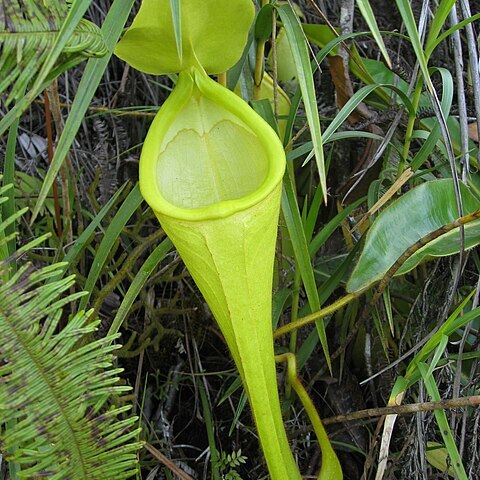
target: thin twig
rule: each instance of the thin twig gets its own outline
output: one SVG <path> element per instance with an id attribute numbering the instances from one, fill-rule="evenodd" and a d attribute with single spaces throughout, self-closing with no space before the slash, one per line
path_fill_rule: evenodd
<path id="1" fill-rule="evenodd" d="M 350 333 L 341 347 L 331 355 L 332 359 L 337 358 L 342 353 L 358 331 L 370 312 L 371 309 L 377 302 L 394 275 L 409 258 L 420 249 L 429 243 L 454 229 L 476 220 L 480 218 L 480 209 L 447 224 L 424 236 L 407 249 L 403 253 L 389 269 L 379 283 L 377 288 L 371 300 L 367 305 L 360 318 Z M 346 295 L 332 304 L 296 321 L 278 328 L 273 335 L 275 339 L 297 329 L 321 319 L 335 312 L 363 294 L 366 289 L 352 293 Z"/>
<path id="2" fill-rule="evenodd" d="M 273 94 L 274 116 L 278 126 L 278 74 L 277 51 L 277 39 L 276 10 L 272 8 L 272 29 L 271 42 L 273 65 Z"/>
<path id="3" fill-rule="evenodd" d="M 112 108 L 95 106 L 91 106 L 87 108 L 89 112 L 95 112 L 108 114 L 120 116 L 148 117 L 155 117 L 157 113 L 158 109 L 157 107 L 154 112 L 142 111 L 134 110 L 130 109 Z M 73 105 L 69 103 L 59 102 L 59 107 L 67 109 L 71 109 Z M 45 105 L 45 101 L 39 99 L 34 102 L 39 105 Z"/>
<path id="4" fill-rule="evenodd" d="M 477 395 L 469 397 L 463 397 L 432 402 L 428 402 L 400 405 L 389 406 L 377 408 L 366 409 L 350 413 L 327 418 L 322 420 L 323 424 L 326 425 L 353 421 L 373 417 L 377 417 L 394 414 L 411 414 L 419 412 L 425 412 L 442 409 L 450 409 L 472 407 L 478 407 L 480 404 L 480 396 Z"/>
<path id="5" fill-rule="evenodd" d="M 154 457 L 162 463 L 181 480 L 193 480 L 193 478 L 191 477 L 182 470 L 172 461 L 149 443 L 145 443 L 145 449 L 149 451 Z"/>
<path id="6" fill-rule="evenodd" d="M 471 77 L 477 125 L 477 133 L 480 134 L 480 76 L 477 40 L 471 23 L 468 23 L 465 27 L 469 57 L 469 66 L 471 70 Z M 462 9 L 463 18 L 466 19 L 472 17 L 470 6 L 468 0 L 461 0 L 460 4 Z M 478 149 L 477 160 L 480 164 L 480 149 Z"/>
<path id="7" fill-rule="evenodd" d="M 465 94 L 465 88 L 463 76 L 464 69 L 462 45 L 459 31 L 452 32 L 453 59 L 455 67 L 455 74 L 457 82 L 457 96 L 461 141 L 460 162 L 462 166 L 462 181 L 466 184 L 469 168 L 469 141 L 468 132 L 467 109 Z M 454 4 L 449 14 L 451 27 L 455 27 L 458 23 L 457 8 Z"/>
<path id="8" fill-rule="evenodd" d="M 51 115 L 49 98 L 47 92 L 45 91 L 44 99 L 45 98 L 44 104 L 45 112 L 46 127 L 47 139 L 47 151 L 50 164 L 53 159 L 53 134 L 51 122 Z M 59 238 L 61 238 L 63 229 L 60 209 L 58 193 L 58 187 L 55 181 L 53 184 L 54 207 L 55 213 L 55 219 L 57 230 L 57 234 Z"/>

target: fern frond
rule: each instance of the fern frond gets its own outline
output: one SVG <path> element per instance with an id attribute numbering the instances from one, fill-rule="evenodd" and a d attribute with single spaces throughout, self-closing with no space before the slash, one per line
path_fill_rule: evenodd
<path id="1" fill-rule="evenodd" d="M 113 367 L 113 337 L 108 337 L 84 343 L 97 328 L 99 321 L 89 321 L 90 312 L 81 312 L 69 319 L 66 326 L 60 330 L 59 323 L 63 316 L 62 308 L 84 294 L 65 295 L 74 282 L 74 276 L 61 279 L 62 263 L 36 269 L 26 263 L 7 279 L 8 261 L 0 262 L 0 398 L 0 451 L 20 469 L 19 478 L 46 478 L 60 480 L 72 479 L 119 480 L 129 478 L 136 473 L 136 450 L 142 445 L 134 439 L 139 433 L 134 427 L 138 417 L 124 415 L 129 406 L 121 406 L 119 396 L 131 388 L 118 384 L 120 369 Z"/>
<path id="2" fill-rule="evenodd" d="M 0 0 L 0 95 L 8 88 L 10 92 L 6 101 L 7 105 L 21 96 L 32 79 L 40 69 L 48 54 L 55 40 L 68 13 L 68 5 L 62 0 L 51 0 L 47 2 L 41 2 L 34 0 Z M 52 78 L 66 69 L 78 64 L 87 56 L 103 56 L 107 52 L 101 31 L 94 23 L 82 19 L 69 39 L 61 57 L 60 62 L 52 74 Z"/>

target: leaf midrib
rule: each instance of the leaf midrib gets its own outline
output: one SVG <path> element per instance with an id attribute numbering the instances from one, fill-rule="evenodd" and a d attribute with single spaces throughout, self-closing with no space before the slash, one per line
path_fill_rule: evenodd
<path id="1" fill-rule="evenodd" d="M 31 351 L 27 342 L 25 342 L 17 332 L 13 325 L 9 320 L 9 315 L 0 308 L 0 314 L 4 319 L 10 330 L 39 372 L 51 395 L 60 412 L 63 419 L 67 426 L 74 444 L 77 451 L 77 456 L 80 462 L 82 470 L 82 477 L 86 479 L 86 466 L 83 460 L 83 456 L 79 444 L 77 440 L 75 431 L 65 410 L 55 394 L 55 390 L 48 380 L 48 378 L 41 364 L 37 361 L 37 357 Z M 13 314 L 14 317 L 18 315 L 18 309 L 14 307 Z"/>
<path id="2" fill-rule="evenodd" d="M 32 30 L 16 32 L 0 31 L 0 42 L 3 36 L 9 38 L 19 36 L 17 37 L 36 36 L 48 36 L 50 35 L 55 36 L 59 34 L 60 30 L 48 30 Z M 90 30 L 86 31 L 75 31 L 72 35 L 72 37 L 78 35 L 87 34 L 93 36 L 101 36 L 100 33 L 97 33 Z"/>

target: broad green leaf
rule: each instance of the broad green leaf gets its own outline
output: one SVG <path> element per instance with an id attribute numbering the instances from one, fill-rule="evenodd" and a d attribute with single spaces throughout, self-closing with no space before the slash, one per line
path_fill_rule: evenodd
<path id="1" fill-rule="evenodd" d="M 459 230 L 455 229 L 429 243 L 429 244 L 419 250 L 407 260 L 397 273 L 399 275 L 406 273 L 416 267 L 420 262 L 437 257 L 449 256 L 458 253 L 460 244 Z M 480 220 L 479 220 L 464 225 L 465 237 L 465 248 L 472 248 L 480 243 Z M 480 203 L 477 207 L 480 208 Z"/>
<path id="2" fill-rule="evenodd" d="M 334 33 L 330 27 L 326 25 L 314 24 L 302 24 L 302 27 L 306 35 L 309 40 L 317 45 L 322 48 L 339 37 Z M 335 45 L 327 54 L 334 55 L 338 55 L 338 45 Z M 363 32 L 362 32 L 364 36 L 368 32 Z M 340 38 L 339 42 L 343 41 Z"/>
<path id="3" fill-rule="evenodd" d="M 397 261 L 406 250 L 426 235 L 459 218 L 452 179 L 427 182 L 415 188 L 394 202 L 380 214 L 368 232 L 364 249 L 347 285 L 347 292 L 357 292 L 382 279 L 391 266 Z M 421 261 L 429 257 L 449 255 L 458 252 L 460 247 L 459 231 L 455 229 L 421 248 L 397 271 L 396 275 L 404 274 L 416 266 Z M 462 183 L 461 190 L 464 214 L 472 213 L 480 208 L 480 203 Z M 468 249 L 480 242 L 479 220 L 465 226 L 465 245 Z"/>
<path id="4" fill-rule="evenodd" d="M 224 72 L 234 65 L 241 56 L 247 40 L 248 33 L 254 17 L 254 8 L 251 0 L 205 0 L 201 2 L 197 0 L 182 0 L 181 7 L 176 29 L 174 24 L 170 0 L 144 0 L 139 11 L 132 24 L 116 47 L 115 54 L 135 68 L 144 72 L 157 75 L 181 72 L 192 67 L 203 67 L 208 74 Z M 178 25 L 181 25 L 181 39 L 177 40 Z M 180 56 L 177 48 L 181 45 L 182 50 Z"/>
<path id="5" fill-rule="evenodd" d="M 294 60 L 292 55 L 292 51 L 285 31 L 282 27 L 278 33 L 276 40 L 277 70 L 277 76 L 279 81 L 287 83 L 292 81 L 297 77 L 297 73 Z M 274 67 L 273 54 L 273 49 L 271 49 L 268 56 L 267 63 L 270 70 L 273 71 Z"/>
<path id="6" fill-rule="evenodd" d="M 272 33 L 272 22 L 273 4 L 268 3 L 260 9 L 255 22 L 255 38 L 258 43 L 264 43 L 268 40 Z"/>

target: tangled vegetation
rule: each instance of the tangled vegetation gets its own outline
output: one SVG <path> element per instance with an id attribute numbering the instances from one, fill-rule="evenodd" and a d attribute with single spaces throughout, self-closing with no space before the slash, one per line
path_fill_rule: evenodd
<path id="1" fill-rule="evenodd" d="M 3 0 L 0 4 L 0 460 L 0 478 L 113 479 L 117 478 L 246 480 L 267 478 L 390 479 L 480 478 L 478 342 L 480 282 L 480 181 L 479 177 L 480 87 L 478 33 L 480 4 L 475 1 L 355 1 L 205 0 L 201 7 L 194 0 L 42 0 Z M 211 133 L 208 150 L 200 142 Z M 218 180 L 223 168 L 231 177 Z M 156 202 L 158 191 L 167 202 Z"/>

